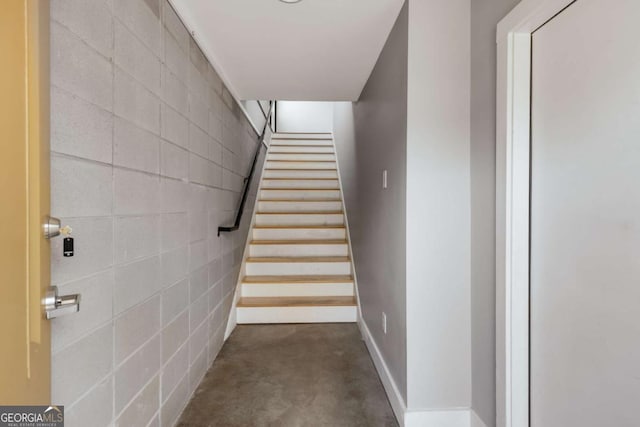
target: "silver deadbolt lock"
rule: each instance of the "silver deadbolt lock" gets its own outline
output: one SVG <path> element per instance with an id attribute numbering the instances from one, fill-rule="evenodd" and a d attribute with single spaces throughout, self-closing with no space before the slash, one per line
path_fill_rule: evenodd
<path id="1" fill-rule="evenodd" d="M 62 234 L 63 235 L 69 237 L 72 231 L 71 227 L 67 226 L 62 227 L 60 219 L 53 217 L 47 217 L 47 222 L 43 226 L 44 237 L 47 239 L 51 239 L 58 236 Z"/>
<path id="2" fill-rule="evenodd" d="M 79 311 L 80 305 L 80 294 L 73 294 L 61 296 L 58 295 L 58 290 L 56 286 L 50 286 L 47 290 L 43 302 L 47 319 L 51 319 L 65 315 L 74 313 Z"/>
<path id="3" fill-rule="evenodd" d="M 53 217 L 48 216 L 46 221 L 43 225 L 44 237 L 47 239 L 51 239 L 60 235 L 61 233 L 61 223 L 60 219 Z"/>
<path id="4" fill-rule="evenodd" d="M 60 235 L 65 236 L 63 243 L 63 257 L 70 257 L 74 255 L 74 240 L 71 236 L 72 229 L 68 225 L 61 228 L 61 221 L 57 218 L 48 216 L 46 221 L 43 225 L 43 231 L 45 239 L 51 239 Z"/>

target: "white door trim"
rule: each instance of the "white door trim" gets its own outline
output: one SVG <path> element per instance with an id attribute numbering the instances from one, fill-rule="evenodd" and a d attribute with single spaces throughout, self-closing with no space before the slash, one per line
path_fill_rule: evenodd
<path id="1" fill-rule="evenodd" d="M 529 232 L 530 162 L 530 98 L 531 76 L 531 33 L 571 4 L 575 0 L 523 0 L 497 26 L 497 53 L 496 186 L 496 385 L 497 425 L 507 427 L 529 427 Z"/>

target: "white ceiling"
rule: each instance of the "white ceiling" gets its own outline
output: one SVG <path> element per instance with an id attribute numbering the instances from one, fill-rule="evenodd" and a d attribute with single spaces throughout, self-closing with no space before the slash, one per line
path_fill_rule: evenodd
<path id="1" fill-rule="evenodd" d="M 357 100 L 367 80 L 401 8 L 403 0 L 304 0 L 295 4 L 286 4 L 278 0 L 171 0 L 172 4 L 224 80 L 231 91 L 240 99 L 313 100 Z"/>

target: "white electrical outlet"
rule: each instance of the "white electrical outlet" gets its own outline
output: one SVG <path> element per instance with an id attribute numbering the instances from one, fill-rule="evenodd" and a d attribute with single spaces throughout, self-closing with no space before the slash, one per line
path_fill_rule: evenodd
<path id="1" fill-rule="evenodd" d="M 388 187 L 388 174 L 387 170 L 383 170 L 382 179 L 382 187 L 383 189 L 387 189 Z"/>
<path id="2" fill-rule="evenodd" d="M 384 334 L 388 333 L 387 332 L 387 318 L 386 313 L 383 312 L 382 315 L 382 325 Z"/>

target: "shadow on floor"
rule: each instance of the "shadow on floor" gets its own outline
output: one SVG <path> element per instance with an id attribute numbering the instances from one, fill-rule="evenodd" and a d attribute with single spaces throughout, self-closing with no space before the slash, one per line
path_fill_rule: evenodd
<path id="1" fill-rule="evenodd" d="M 356 324 L 296 324 L 292 325 L 239 325 L 228 340 L 187 406 L 179 422 L 179 426 L 275 426 L 279 427 L 326 426 L 339 427 L 364 426 L 398 426 L 392 410 Z"/>

